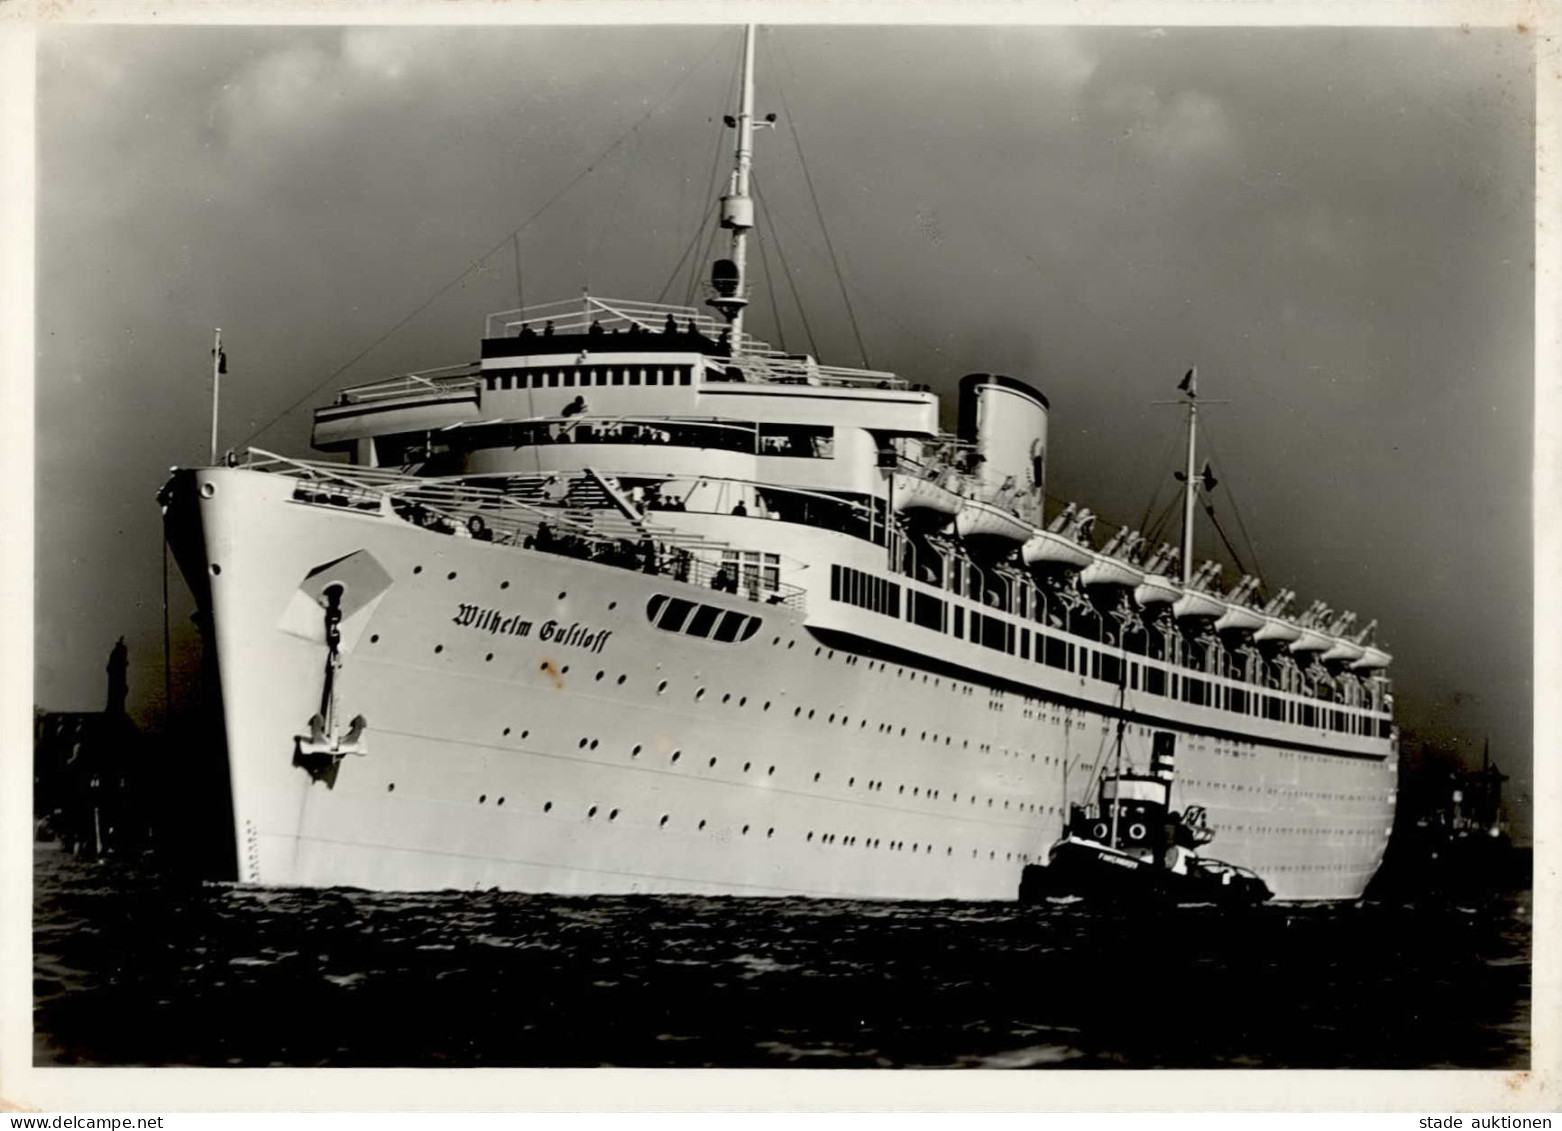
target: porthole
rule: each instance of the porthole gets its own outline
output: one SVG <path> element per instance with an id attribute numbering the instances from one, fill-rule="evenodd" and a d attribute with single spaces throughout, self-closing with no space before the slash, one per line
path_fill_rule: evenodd
<path id="1" fill-rule="evenodd" d="M 805 840 L 808 842 L 812 842 L 814 835 L 813 831 L 809 831 L 806 836 Z"/>
<path id="2" fill-rule="evenodd" d="M 501 590 L 508 589 L 510 586 L 510 582 L 506 580 L 500 583 Z"/>
<path id="3" fill-rule="evenodd" d="M 549 665 L 549 661 L 543 661 L 539 666 L 539 670 L 544 671 L 548 669 Z"/>
<path id="4" fill-rule="evenodd" d="M 387 792 L 394 792 L 396 783 L 392 782 L 387 784 Z"/>
<path id="5" fill-rule="evenodd" d="M 566 598 L 567 592 L 561 591 L 558 595 L 558 600 L 562 600 Z"/>
<path id="6" fill-rule="evenodd" d="M 621 686 L 625 683 L 627 677 L 626 674 L 620 674 L 617 678 L 616 683 Z"/>
<path id="7" fill-rule="evenodd" d="M 378 643 L 380 639 L 379 634 L 371 635 L 370 643 Z"/>
<path id="8" fill-rule="evenodd" d="M 598 810 L 597 806 L 593 805 L 588 810 L 587 814 L 588 818 L 594 818 Z"/>
<path id="9" fill-rule="evenodd" d="M 665 827 L 669 820 L 669 814 L 663 814 L 660 818 L 659 823 L 659 827 Z"/>
<path id="10" fill-rule="evenodd" d="M 717 764 L 717 758 L 712 757 L 709 759 L 708 766 L 713 769 Z"/>
<path id="11" fill-rule="evenodd" d="M 632 757 L 638 757 L 642 749 L 642 744 L 636 744 L 632 747 L 631 754 Z"/>
<path id="12" fill-rule="evenodd" d="M 447 580 L 455 580 L 458 574 L 454 571 L 452 571 L 447 574 Z"/>
<path id="13" fill-rule="evenodd" d="M 552 801 L 546 801 L 543 808 L 545 813 L 547 812 L 551 812 L 553 805 Z"/>
<path id="14" fill-rule="evenodd" d="M 599 740 L 593 738 L 589 744 L 589 749 L 593 750 L 597 749 L 599 744 Z"/>
<path id="15" fill-rule="evenodd" d="M 443 645 L 436 645 L 434 648 L 434 653 L 437 654 L 442 653 L 443 649 Z"/>
<path id="16" fill-rule="evenodd" d="M 485 657 L 485 662 L 491 662 L 494 658 L 494 653 L 488 653 Z"/>
<path id="17" fill-rule="evenodd" d="M 420 564 L 413 567 L 413 574 L 421 574 L 423 568 Z"/>
<path id="18" fill-rule="evenodd" d="M 608 603 L 607 607 L 609 611 L 615 610 L 617 606 L 616 600 Z"/>
<path id="19" fill-rule="evenodd" d="M 594 681 L 601 681 L 605 675 L 605 671 L 600 670 L 595 674 Z"/>
<path id="20" fill-rule="evenodd" d="M 578 744 L 578 748 L 585 749 L 588 743 L 588 739 L 583 737 L 579 740 Z"/>
<path id="21" fill-rule="evenodd" d="M 681 757 L 681 751 L 677 750 L 672 752 L 670 760 L 674 764 L 679 761 Z"/>
<path id="22" fill-rule="evenodd" d="M 817 783 L 820 779 L 821 776 L 819 772 L 815 772 L 813 776 L 813 781 Z"/>
<path id="23" fill-rule="evenodd" d="M 667 688 L 668 684 L 666 680 L 663 680 L 659 682 L 657 689 L 657 694 L 664 694 Z"/>
<path id="24" fill-rule="evenodd" d="M 697 702 L 703 699 L 706 693 L 704 688 L 698 688 L 694 697 Z"/>
<path id="25" fill-rule="evenodd" d="M 524 740 L 529 736 L 529 730 L 523 729 L 519 737 Z"/>
<path id="26" fill-rule="evenodd" d="M 767 828 L 767 838 L 773 837 L 775 831 L 774 827 Z"/>
<path id="27" fill-rule="evenodd" d="M 505 797 L 501 797 L 497 799 L 496 805 L 503 806 L 505 802 Z"/>
<path id="28" fill-rule="evenodd" d="M 762 710 L 767 711 L 771 708 L 771 701 L 766 701 L 763 705 Z"/>
<path id="29" fill-rule="evenodd" d="M 619 810 L 615 808 L 610 811 L 609 816 L 609 820 L 612 821 L 616 820 L 616 819 L 619 814 Z"/>
<path id="30" fill-rule="evenodd" d="M 775 772 L 776 768 L 773 764 L 768 769 L 767 776 L 773 776 Z"/>
<path id="31" fill-rule="evenodd" d="M 746 706 L 746 696 L 744 696 L 739 699 L 738 705 L 740 708 Z"/>
<path id="32" fill-rule="evenodd" d="M 746 836 L 749 831 L 750 827 L 748 824 L 743 825 L 741 830 L 741 834 Z"/>
<path id="33" fill-rule="evenodd" d="M 746 773 L 750 771 L 752 763 L 746 762 L 743 767 L 743 772 Z"/>
<path id="34" fill-rule="evenodd" d="M 698 822 L 698 829 L 703 831 L 706 827 L 707 821 L 703 819 Z"/>
<path id="35" fill-rule="evenodd" d="M 505 727 L 502 733 L 505 737 L 511 734 L 511 728 Z"/>

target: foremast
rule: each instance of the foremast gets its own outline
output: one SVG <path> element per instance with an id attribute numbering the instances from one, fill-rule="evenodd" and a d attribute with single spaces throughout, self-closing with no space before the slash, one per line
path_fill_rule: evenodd
<path id="1" fill-rule="evenodd" d="M 748 234 L 754 226 L 754 210 L 751 192 L 754 122 L 754 86 L 755 24 L 745 26 L 742 68 L 740 106 L 735 120 L 729 117 L 727 123 L 736 128 L 737 137 L 733 169 L 729 177 L 727 191 L 721 201 L 720 224 L 731 231 L 730 258 L 713 264 L 712 285 L 715 293 L 709 304 L 722 313 L 729 323 L 733 354 L 741 350 L 745 309 L 748 304 L 747 259 Z"/>

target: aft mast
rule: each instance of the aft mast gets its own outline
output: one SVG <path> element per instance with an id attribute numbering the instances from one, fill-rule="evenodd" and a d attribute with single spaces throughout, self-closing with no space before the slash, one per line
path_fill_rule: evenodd
<path id="1" fill-rule="evenodd" d="M 1196 437 L 1198 406 L 1197 393 L 1197 368 L 1189 369 L 1179 387 L 1186 395 L 1189 415 L 1187 451 L 1185 471 L 1185 498 L 1181 556 L 1182 584 L 1185 590 L 1191 581 L 1193 567 L 1193 531 L 1195 496 Z"/>
<path id="2" fill-rule="evenodd" d="M 744 314 L 747 303 L 747 237 L 754 224 L 754 206 L 750 195 L 753 144 L 755 25 L 745 26 L 740 105 L 736 119 L 728 118 L 727 123 L 736 127 L 737 135 L 734 167 L 721 203 L 720 224 L 731 231 L 730 259 L 719 260 L 713 265 L 712 283 L 715 293 L 709 304 L 721 312 L 729 321 L 732 353 L 741 352 Z"/>

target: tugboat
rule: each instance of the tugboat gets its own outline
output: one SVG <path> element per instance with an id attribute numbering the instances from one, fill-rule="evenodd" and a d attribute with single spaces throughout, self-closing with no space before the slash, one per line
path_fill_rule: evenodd
<path id="1" fill-rule="evenodd" d="M 1022 873 L 1020 899 L 1026 902 L 1068 897 L 1105 901 L 1252 906 L 1270 900 L 1273 894 L 1262 878 L 1250 870 L 1201 855 L 1199 849 L 1215 838 L 1203 806 L 1191 805 L 1181 812 L 1171 809 L 1170 798 L 1175 771 L 1175 734 L 1158 731 L 1153 737 L 1151 772 L 1140 774 L 1121 770 L 1121 724 L 1115 772 L 1100 779 L 1095 806 L 1072 804 L 1064 835 L 1050 847 L 1046 866 L 1030 865 Z"/>

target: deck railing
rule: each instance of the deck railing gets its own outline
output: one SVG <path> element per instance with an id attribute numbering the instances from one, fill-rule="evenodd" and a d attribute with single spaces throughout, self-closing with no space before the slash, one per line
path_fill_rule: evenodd
<path id="1" fill-rule="evenodd" d="M 679 334 L 692 329 L 715 344 L 729 338 L 727 323 L 706 311 L 683 305 L 603 298 L 587 295 L 580 298 L 533 305 L 488 315 L 485 326 L 486 338 L 517 337 L 524 333 L 568 335 L 588 334 L 594 327 L 607 334 L 629 331 L 657 335 L 668 328 L 669 318 Z M 734 357 L 721 357 L 723 373 L 729 367 L 740 371 L 744 380 L 775 383 L 905 389 L 910 384 L 892 372 L 822 365 L 811 358 L 776 350 L 767 342 L 745 332 Z"/>
<path id="2" fill-rule="evenodd" d="M 251 447 L 244 465 L 250 469 L 288 476 L 299 481 L 293 496 L 296 501 L 382 515 L 389 513 L 432 532 L 542 550 L 705 586 L 732 578 L 722 559 L 742 552 L 742 548 L 695 535 L 648 525 L 625 516 L 613 503 L 603 482 L 592 472 L 529 477 L 497 477 L 505 486 L 482 486 L 467 478 L 421 478 L 390 469 L 294 459 Z M 744 594 L 752 600 L 806 611 L 805 590 L 787 582 L 774 587 L 751 588 Z"/>
<path id="3" fill-rule="evenodd" d="M 480 367 L 469 362 L 394 376 L 383 380 L 346 389 L 338 394 L 337 404 L 352 404 L 399 398 L 421 393 L 462 395 L 479 389 L 481 385 Z"/>

